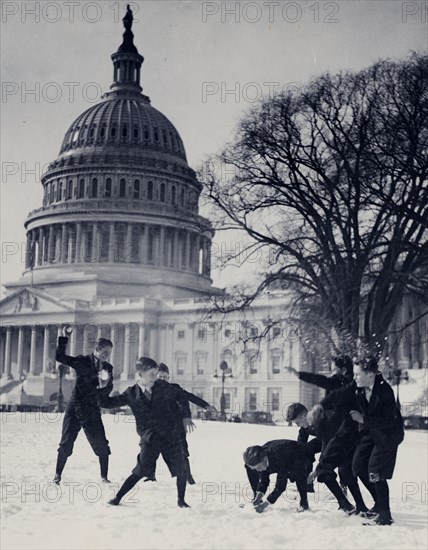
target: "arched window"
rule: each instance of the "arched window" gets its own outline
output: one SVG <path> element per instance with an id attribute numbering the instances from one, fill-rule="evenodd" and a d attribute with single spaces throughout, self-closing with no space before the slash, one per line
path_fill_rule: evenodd
<path id="1" fill-rule="evenodd" d="M 62 182 L 60 181 L 58 181 L 57 188 L 56 202 L 60 201 L 62 197 Z"/>
<path id="2" fill-rule="evenodd" d="M 153 200 L 153 182 L 151 181 L 148 182 L 147 191 L 147 199 L 149 200 Z"/>
<path id="3" fill-rule="evenodd" d="M 173 151 L 177 150 L 176 149 L 176 145 L 175 138 L 172 132 L 170 132 L 170 138 Z"/>
<path id="4" fill-rule="evenodd" d="M 96 198 L 98 194 L 98 182 L 97 178 L 93 178 L 92 180 L 91 189 L 91 196 L 92 198 Z"/>
<path id="5" fill-rule="evenodd" d="M 149 140 L 150 137 L 149 132 L 147 129 L 144 132 L 144 136 L 145 140 Z"/>
<path id="6" fill-rule="evenodd" d="M 159 143 L 159 136 L 158 129 L 156 128 L 154 128 L 154 136 L 155 142 Z"/>
<path id="7" fill-rule="evenodd" d="M 90 129 L 89 135 L 91 139 L 92 138 L 93 138 L 95 134 L 95 125 L 92 125 Z"/>
<path id="8" fill-rule="evenodd" d="M 112 136 L 110 137 L 115 137 L 116 135 L 116 131 L 117 131 L 115 126 L 112 126 L 110 135 Z"/>
<path id="9" fill-rule="evenodd" d="M 184 187 L 182 187 L 181 190 L 181 206 L 185 207 L 184 206 L 185 200 L 185 194 Z"/>
<path id="10" fill-rule="evenodd" d="M 163 183 L 161 183 L 160 190 L 160 200 L 161 202 L 165 202 L 165 184 Z"/>
<path id="11" fill-rule="evenodd" d="M 123 177 L 121 180 L 120 178 L 119 193 L 119 197 L 122 198 L 126 197 L 126 181 Z"/>
<path id="12" fill-rule="evenodd" d="M 134 197 L 135 199 L 139 199 L 140 197 L 140 182 L 137 178 L 134 182 Z"/>
<path id="13" fill-rule="evenodd" d="M 85 184 L 84 179 L 80 179 L 79 184 L 78 194 L 78 198 L 83 198 L 85 194 Z"/>
<path id="14" fill-rule="evenodd" d="M 105 183 L 104 196 L 106 198 L 110 198 L 111 196 L 112 185 L 112 181 L 111 178 L 107 178 Z"/>
<path id="15" fill-rule="evenodd" d="M 105 125 L 103 125 L 100 130 L 100 137 L 103 138 L 105 137 Z"/>
<path id="16" fill-rule="evenodd" d="M 127 137 L 128 133 L 127 126 L 125 125 L 123 125 L 122 130 L 122 137 L 125 138 Z"/>
<path id="17" fill-rule="evenodd" d="M 72 180 L 70 180 L 67 182 L 66 199 L 66 200 L 70 200 L 72 197 L 72 192 L 73 184 Z"/>
<path id="18" fill-rule="evenodd" d="M 172 186 L 171 194 L 171 198 L 172 204 L 175 204 L 176 202 L 176 187 L 174 186 Z"/>
<path id="19" fill-rule="evenodd" d="M 133 136 L 134 138 L 138 138 L 139 134 L 138 127 L 134 127 L 133 132 Z"/>

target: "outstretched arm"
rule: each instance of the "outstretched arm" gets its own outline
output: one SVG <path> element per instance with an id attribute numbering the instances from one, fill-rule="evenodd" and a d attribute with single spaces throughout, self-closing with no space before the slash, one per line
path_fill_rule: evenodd
<path id="1" fill-rule="evenodd" d="M 55 357 L 57 362 L 62 363 L 75 369 L 80 363 L 81 359 L 78 357 L 74 357 L 66 355 L 66 348 L 68 341 L 68 337 L 63 336 L 58 338 L 58 342 Z"/>

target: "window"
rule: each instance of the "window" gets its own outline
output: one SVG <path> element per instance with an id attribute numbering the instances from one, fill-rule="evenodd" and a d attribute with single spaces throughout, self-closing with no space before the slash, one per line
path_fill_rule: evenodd
<path id="1" fill-rule="evenodd" d="M 92 198 L 96 198 L 98 194 L 98 183 L 97 178 L 95 178 L 92 180 L 91 191 L 91 196 Z"/>
<path id="2" fill-rule="evenodd" d="M 225 410 L 230 410 L 231 408 L 231 395 L 232 394 L 224 392 L 225 402 Z"/>
<path id="3" fill-rule="evenodd" d="M 149 200 L 153 200 L 153 182 L 151 181 L 149 181 L 147 187 L 147 199 Z"/>
<path id="4" fill-rule="evenodd" d="M 251 327 L 250 330 L 250 337 L 254 338 L 258 336 L 258 331 L 257 327 Z"/>
<path id="5" fill-rule="evenodd" d="M 133 137 L 136 138 L 138 138 L 139 134 L 138 128 L 136 127 L 134 127 L 133 133 Z"/>
<path id="6" fill-rule="evenodd" d="M 258 370 L 257 367 L 257 363 L 258 357 L 257 353 L 254 353 L 250 355 L 248 359 L 249 366 L 249 370 L 250 374 L 257 374 Z"/>
<path id="7" fill-rule="evenodd" d="M 105 137 L 105 125 L 103 125 L 100 130 L 100 137 L 103 138 Z"/>
<path id="8" fill-rule="evenodd" d="M 61 200 L 62 196 L 62 183 L 63 182 L 59 181 L 57 187 L 57 193 L 56 200 L 57 202 Z"/>
<path id="9" fill-rule="evenodd" d="M 174 205 L 176 202 L 176 187 L 174 186 L 172 187 L 171 196 L 171 200 Z"/>
<path id="10" fill-rule="evenodd" d="M 119 193 L 119 197 L 122 198 L 126 197 L 126 181 L 123 177 L 122 179 L 120 179 Z"/>
<path id="11" fill-rule="evenodd" d="M 206 341 L 206 328 L 204 327 L 199 327 L 197 333 L 197 340 Z"/>
<path id="12" fill-rule="evenodd" d="M 198 354 L 196 357 L 196 371 L 197 375 L 203 375 L 204 373 L 206 362 L 206 354 Z"/>
<path id="13" fill-rule="evenodd" d="M 111 131 L 111 137 L 115 137 L 116 135 L 116 127 L 114 126 L 112 126 Z"/>
<path id="14" fill-rule="evenodd" d="M 279 392 L 275 391 L 276 392 L 272 392 L 272 412 L 277 411 L 279 410 L 280 404 L 280 399 Z"/>
<path id="15" fill-rule="evenodd" d="M 80 179 L 79 183 L 78 198 L 83 198 L 85 194 L 85 183 L 84 179 Z"/>
<path id="16" fill-rule="evenodd" d="M 177 370 L 177 375 L 182 375 L 184 374 L 185 360 L 185 356 L 179 355 L 181 356 L 177 356 L 176 368 Z"/>
<path id="17" fill-rule="evenodd" d="M 184 187 L 182 187 L 181 192 L 181 206 L 184 206 L 185 200 L 185 194 Z"/>
<path id="18" fill-rule="evenodd" d="M 275 374 L 279 374 L 280 372 L 280 366 L 281 358 L 279 354 L 273 354 L 271 358 L 272 368 L 272 373 Z"/>
<path id="19" fill-rule="evenodd" d="M 159 136 L 158 129 L 156 128 L 154 128 L 154 138 L 156 142 L 159 142 Z"/>
<path id="20" fill-rule="evenodd" d="M 224 333 L 226 338 L 230 338 L 232 334 L 232 331 L 230 329 L 226 329 Z"/>
<path id="21" fill-rule="evenodd" d="M 160 190 L 160 200 L 161 202 L 165 202 L 165 184 L 163 183 L 161 183 Z"/>
<path id="22" fill-rule="evenodd" d="M 67 182 L 66 199 L 66 200 L 70 200 L 72 197 L 72 192 L 73 184 L 72 180 L 70 180 Z"/>
<path id="23" fill-rule="evenodd" d="M 281 335 L 281 328 L 279 327 L 273 327 L 272 331 L 272 335 L 274 339 L 275 338 Z"/>
<path id="24" fill-rule="evenodd" d="M 185 337 L 185 331 L 183 330 L 179 330 L 177 334 L 177 338 L 180 339 L 184 339 Z"/>
<path id="25" fill-rule="evenodd" d="M 125 124 L 122 128 L 122 134 L 121 134 L 123 138 L 126 138 L 128 134 L 127 126 Z"/>
<path id="26" fill-rule="evenodd" d="M 139 199 L 140 197 L 140 182 L 137 178 L 134 182 L 134 197 L 135 199 Z"/>
<path id="27" fill-rule="evenodd" d="M 106 180 L 104 193 L 104 197 L 106 198 L 110 198 L 111 196 L 112 185 L 112 181 L 111 178 L 107 178 Z"/>
<path id="28" fill-rule="evenodd" d="M 249 396 L 248 407 L 251 412 L 252 411 L 257 410 L 257 393 L 252 391 L 249 392 Z"/>

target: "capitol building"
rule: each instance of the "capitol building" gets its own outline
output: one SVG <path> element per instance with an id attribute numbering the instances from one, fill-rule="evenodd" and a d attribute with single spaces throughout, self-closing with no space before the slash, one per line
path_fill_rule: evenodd
<path id="1" fill-rule="evenodd" d="M 127 25 L 120 48 L 111 57 L 113 64 L 113 83 L 98 103 L 79 115 L 65 132 L 58 158 L 50 163 L 42 178 L 43 205 L 29 214 L 25 222 L 27 245 L 25 272 L 18 281 L 6 284 L 6 296 L 0 303 L 1 324 L 0 371 L 4 389 L 8 384 L 10 399 L 17 403 L 44 405 L 54 401 L 58 390 L 58 367 L 55 363 L 56 340 L 62 326 L 69 323 L 73 328 L 68 349 L 69 355 L 90 354 L 98 337 L 105 337 L 113 340 L 114 391 L 121 391 L 134 382 L 136 358 L 146 354 L 169 365 L 173 381 L 219 407 L 222 385 L 220 365 L 225 360 L 230 368 L 223 386 L 228 414 L 241 414 L 244 409 L 270 411 L 276 420 L 281 419 L 287 404 L 296 400 L 310 405 L 320 397 L 319 389 L 301 382 L 286 371 L 287 365 L 306 371 L 315 368 L 305 352 L 301 337 L 291 334 L 290 327 L 279 325 L 258 341 L 267 320 L 284 315 L 289 303 L 286 294 L 270 295 L 258 301 L 247 315 L 246 323 L 234 313 L 224 317 L 207 316 L 206 311 L 211 298 L 224 292 L 211 284 L 211 251 L 214 232 L 210 221 L 199 214 L 198 204 L 202 185 L 187 162 L 185 148 L 179 133 L 170 120 L 154 107 L 140 86 L 140 73 L 144 59 L 135 47 L 131 27 Z M 394 363 L 401 368 L 427 369 L 428 346 L 422 320 L 413 339 L 404 339 L 394 352 Z M 410 299 L 402 307 L 402 315 L 417 315 L 420 302 Z M 75 381 L 70 371 L 62 382 L 65 400 L 70 396 Z M 241 338 L 243 329 L 253 338 L 244 345 Z"/>

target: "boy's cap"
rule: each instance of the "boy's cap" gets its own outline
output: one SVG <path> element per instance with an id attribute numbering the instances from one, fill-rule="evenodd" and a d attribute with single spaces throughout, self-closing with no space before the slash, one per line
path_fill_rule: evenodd
<path id="1" fill-rule="evenodd" d="M 160 364 L 159 362 L 159 372 L 164 372 L 169 374 L 169 367 L 165 364 L 161 362 Z"/>
<path id="2" fill-rule="evenodd" d="M 266 456 L 266 451 L 260 446 L 251 446 L 246 449 L 243 456 L 245 464 L 251 467 L 261 463 Z"/>
<path id="3" fill-rule="evenodd" d="M 157 363 L 152 359 L 148 357 L 141 357 L 137 360 L 136 365 L 136 370 L 140 372 L 145 372 L 151 369 L 157 369 L 158 367 Z"/>
<path id="4" fill-rule="evenodd" d="M 286 416 L 286 421 L 290 422 L 293 421 L 304 412 L 307 412 L 307 408 L 302 404 L 297 402 L 288 406 Z"/>

